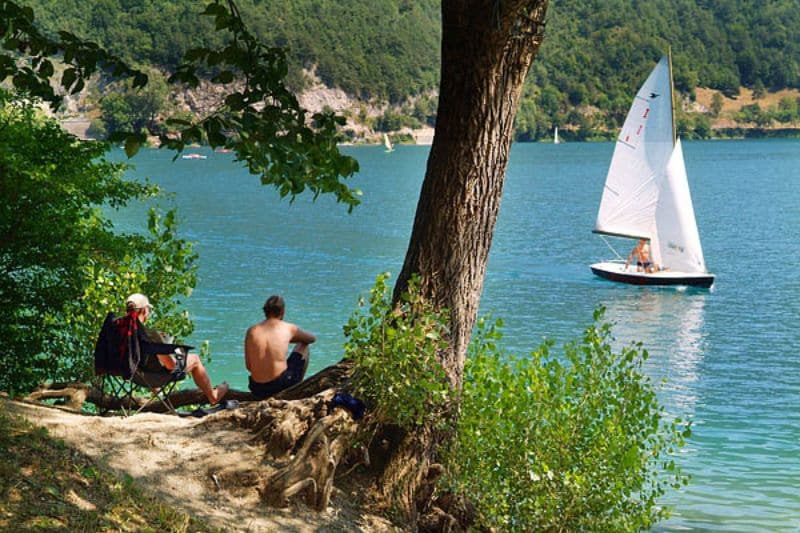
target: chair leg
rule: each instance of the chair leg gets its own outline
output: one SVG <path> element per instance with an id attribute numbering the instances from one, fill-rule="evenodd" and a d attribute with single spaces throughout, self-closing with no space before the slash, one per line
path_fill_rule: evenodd
<path id="1" fill-rule="evenodd" d="M 146 378 L 143 374 L 139 374 L 139 379 L 149 388 L 151 395 L 147 402 L 136 411 L 137 414 L 143 410 L 146 407 L 151 404 L 154 399 L 158 399 L 170 414 L 178 415 L 176 408 L 171 403 L 169 399 L 169 395 L 177 384 L 177 381 L 172 381 L 161 387 L 155 387 L 149 384 Z"/>
<path id="2" fill-rule="evenodd" d="M 100 405 L 98 410 L 101 416 L 103 416 L 110 410 L 105 407 L 105 400 L 106 379 L 107 375 L 103 374 L 100 380 L 100 385 L 99 383 L 100 391 Z"/>

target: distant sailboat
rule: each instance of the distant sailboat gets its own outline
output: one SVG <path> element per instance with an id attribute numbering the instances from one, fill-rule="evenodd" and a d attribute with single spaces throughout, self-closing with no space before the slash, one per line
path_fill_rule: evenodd
<path id="1" fill-rule="evenodd" d="M 690 193 L 680 140 L 675 137 L 671 61 L 665 56 L 656 66 L 635 97 L 617 141 L 605 184 L 594 230 L 595 233 L 638 239 L 647 239 L 650 244 L 651 262 L 660 268 L 654 272 L 640 272 L 636 265 L 626 267 L 623 259 L 590 265 L 594 274 L 613 281 L 642 285 L 683 285 L 709 287 L 714 283 L 714 275 L 707 273 Z"/>
<path id="2" fill-rule="evenodd" d="M 394 147 L 387 134 L 385 132 L 383 135 L 384 144 L 386 153 L 394 151 Z"/>
<path id="3" fill-rule="evenodd" d="M 196 153 L 189 153 L 181 156 L 182 159 L 187 160 L 203 160 L 207 159 L 207 156 L 202 154 Z"/>
<path id="4" fill-rule="evenodd" d="M 560 142 L 558 131 L 558 127 L 556 126 L 554 130 L 554 133 L 553 144 L 560 144 L 561 140 Z"/>

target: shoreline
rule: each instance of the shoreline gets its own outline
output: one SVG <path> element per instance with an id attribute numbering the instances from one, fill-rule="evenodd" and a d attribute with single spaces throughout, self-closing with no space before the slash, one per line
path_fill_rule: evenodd
<path id="1" fill-rule="evenodd" d="M 772 128 L 737 126 L 712 129 L 713 135 L 706 137 L 698 137 L 691 134 L 681 137 L 688 141 L 704 140 L 800 139 L 800 127 Z M 386 132 L 396 146 L 431 146 L 435 132 L 434 128 L 423 128 L 414 130 L 406 129 L 393 132 Z M 81 140 L 98 140 L 87 135 L 90 122 L 88 118 L 82 117 L 71 117 L 58 120 L 63 129 Z M 559 129 L 562 143 L 578 143 L 611 142 L 616 140 L 616 134 L 604 135 L 600 132 L 595 132 L 582 139 L 577 138 L 577 133 L 567 128 Z M 383 146 L 382 136 L 361 137 L 347 140 L 337 144 L 339 146 Z M 540 139 L 515 139 L 513 143 L 530 143 L 553 144 L 552 139 L 545 136 Z M 160 147 L 157 137 L 149 137 L 148 146 L 156 148 Z"/>

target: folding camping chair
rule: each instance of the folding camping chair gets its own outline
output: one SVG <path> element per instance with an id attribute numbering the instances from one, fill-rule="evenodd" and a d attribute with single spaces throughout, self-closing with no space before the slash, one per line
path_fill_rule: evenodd
<path id="1" fill-rule="evenodd" d="M 158 399 L 169 412 L 178 414 L 169 400 L 169 395 L 186 375 L 186 362 L 189 346 L 157 342 L 148 337 L 146 327 L 132 315 L 116 317 L 110 312 L 106 317 L 97 340 L 95 351 L 95 374 L 100 377 L 101 405 L 105 405 L 104 398 L 108 389 L 108 395 L 125 415 L 137 413 Z M 151 394 L 146 403 L 134 411 L 133 394 L 138 389 L 146 389 Z M 176 362 L 175 368 L 171 371 L 161 366 L 158 360 L 157 354 L 172 354 Z"/>

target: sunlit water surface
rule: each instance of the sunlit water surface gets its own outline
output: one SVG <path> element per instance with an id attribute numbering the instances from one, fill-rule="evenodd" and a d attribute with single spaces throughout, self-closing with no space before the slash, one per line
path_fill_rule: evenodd
<path id="1" fill-rule="evenodd" d="M 505 347 L 512 353 L 527 354 L 546 337 L 561 343 L 578 337 L 591 322 L 593 309 L 604 304 L 619 344 L 640 340 L 649 351 L 648 371 L 655 380 L 668 379 L 661 396 L 670 414 L 694 421 L 694 433 L 679 461 L 692 478 L 689 486 L 664 498 L 673 508 L 673 518 L 658 525 L 657 530 L 760 531 L 800 531 L 800 227 L 800 142 L 794 140 L 684 142 L 685 157 L 707 264 L 718 280 L 711 291 L 643 288 L 616 284 L 593 277 L 587 265 L 612 255 L 601 239 L 591 233 L 613 144 L 514 145 L 480 310 L 505 319 Z M 230 155 L 201 150 L 209 159 L 173 161 L 169 152 L 149 150 L 136 157 L 131 176 L 150 178 L 175 196 L 165 204 L 179 207 L 182 236 L 195 242 L 200 256 L 199 283 L 189 303 L 197 328 L 191 344 L 209 339 L 214 357 L 208 367 L 215 382 L 226 378 L 236 388 L 247 387 L 241 344 L 246 327 L 262 318 L 261 306 L 268 295 L 279 292 L 287 300 L 287 319 L 317 334 L 310 373 L 338 360 L 342 352 L 342 325 L 382 270 L 397 274 L 403 261 L 426 161 L 427 148 L 401 146 L 388 155 L 380 147 L 346 148 L 360 162 L 361 170 L 351 183 L 364 191 L 363 202 L 352 214 L 329 198 L 299 198 L 291 205 L 237 166 Z M 143 209 L 131 209 L 113 216 L 126 229 L 144 222 Z M 617 242 L 621 254 L 627 254 L 630 244 Z"/>

